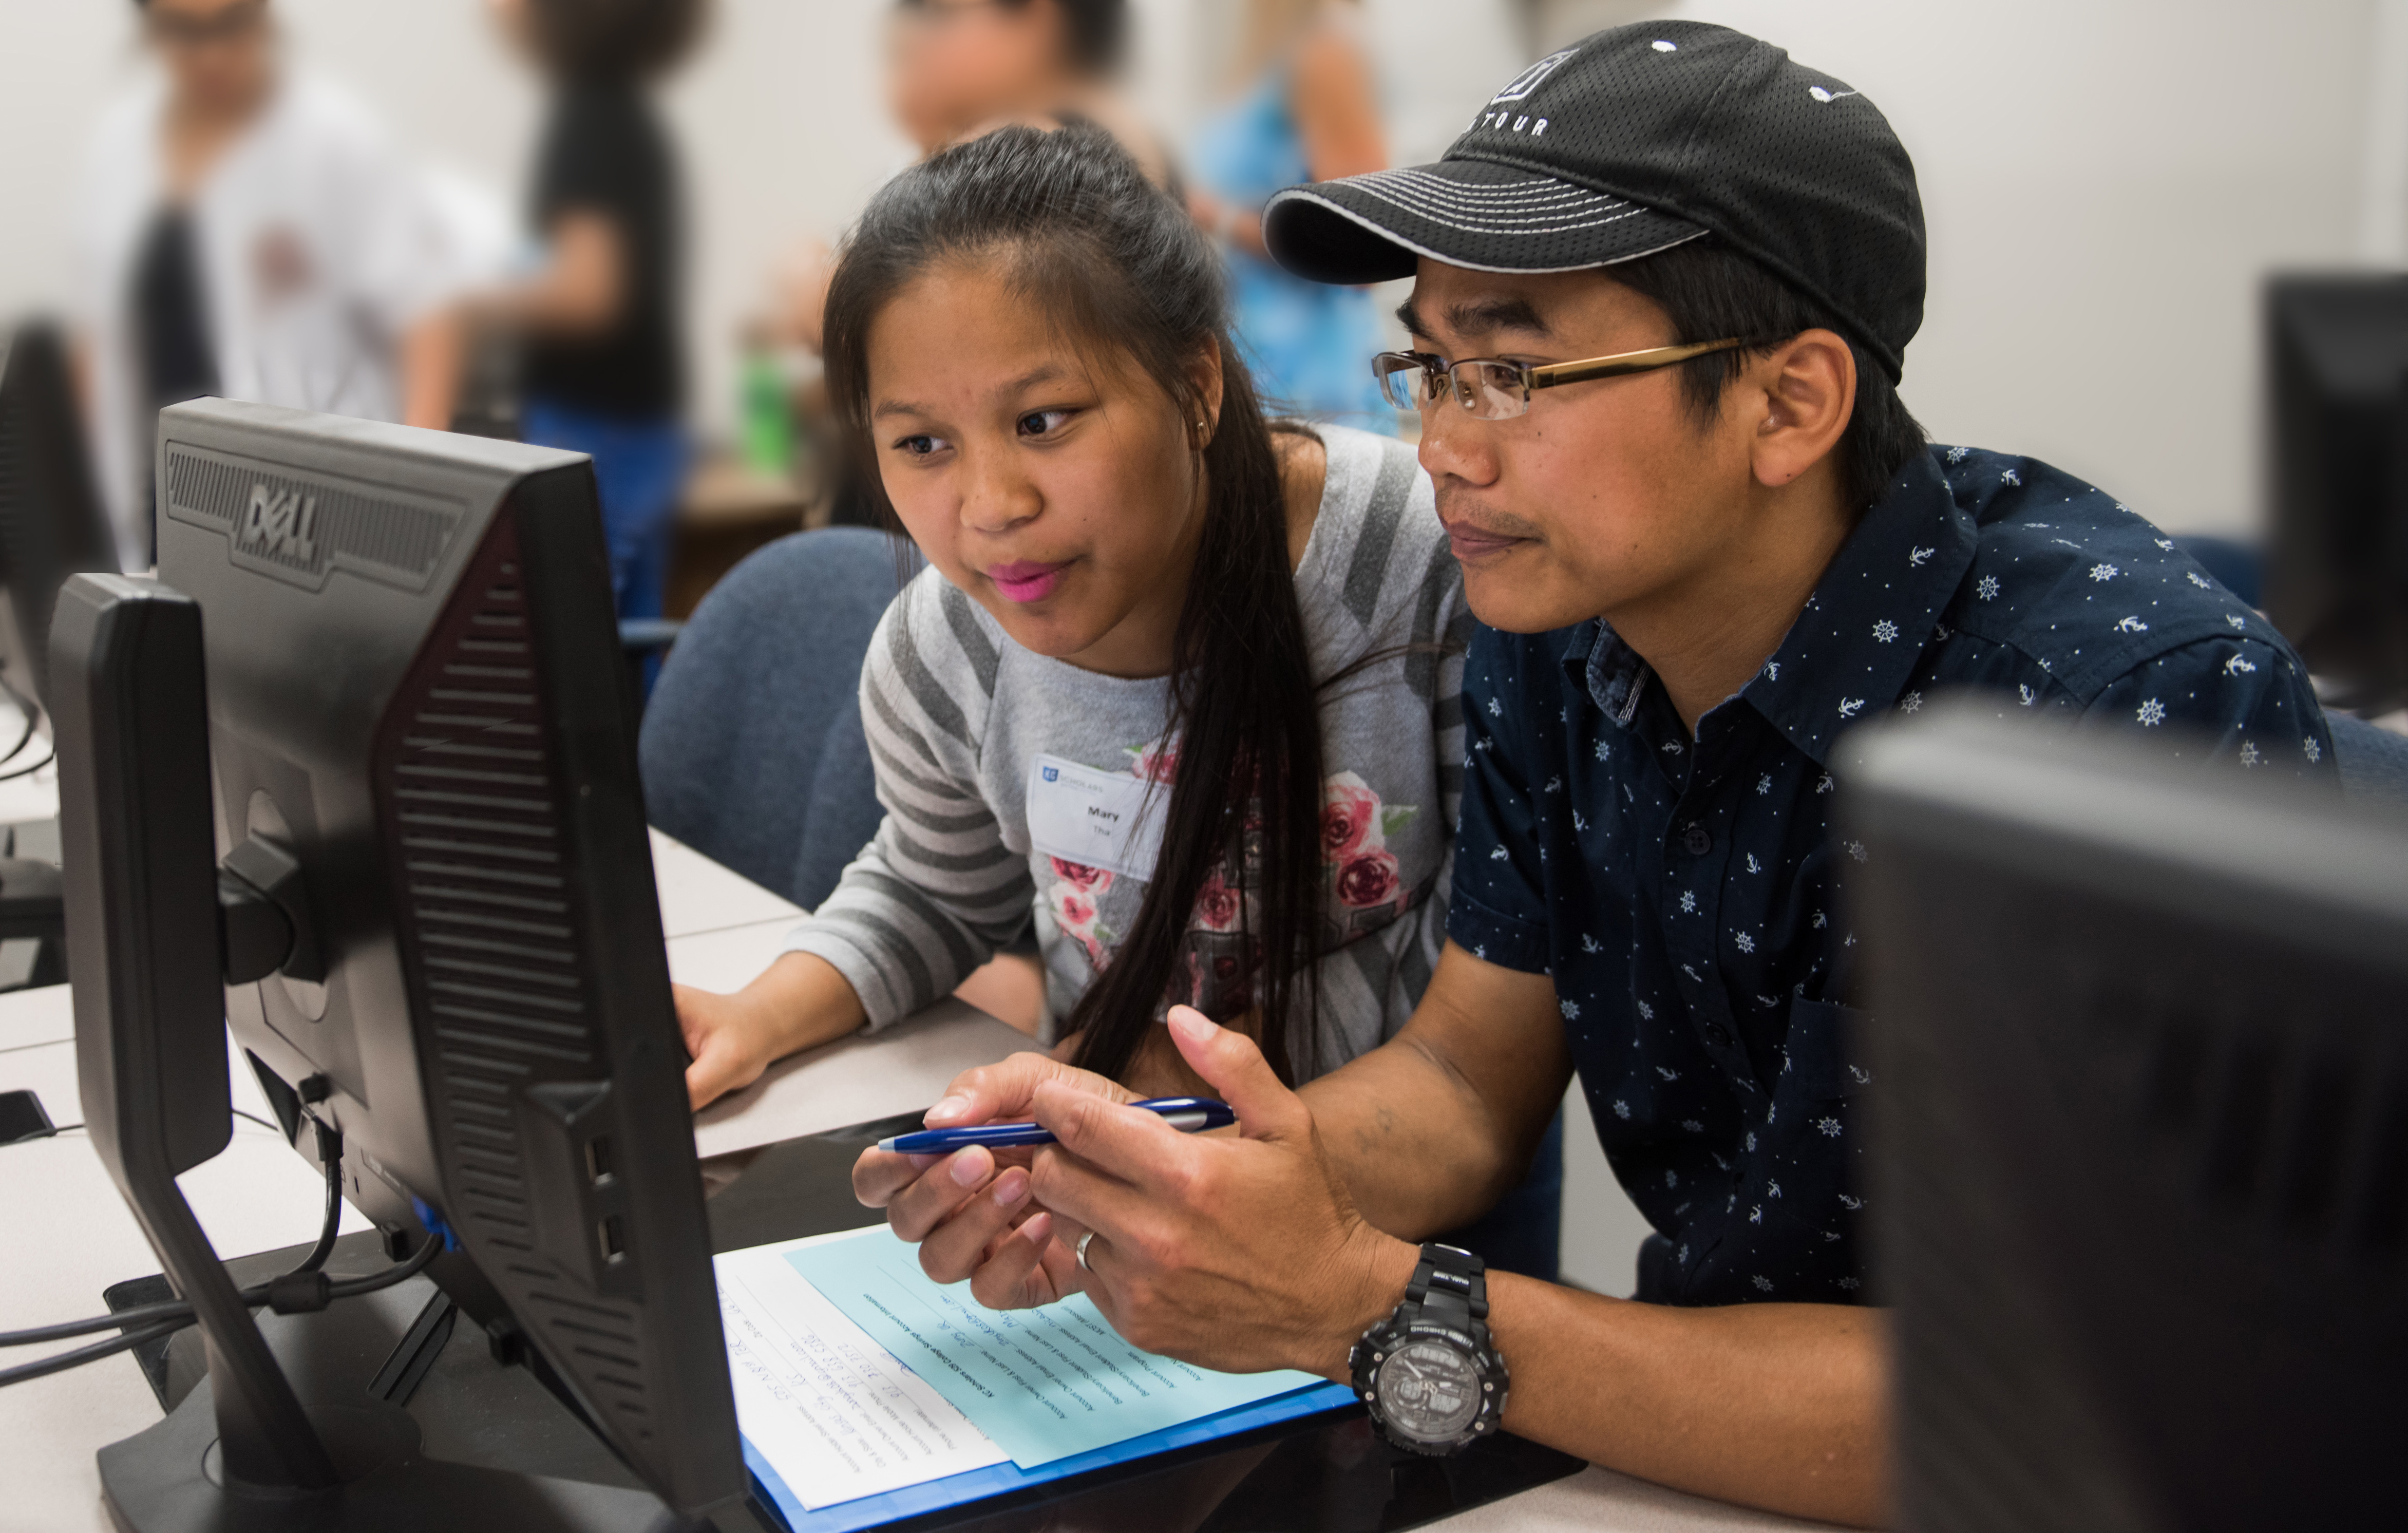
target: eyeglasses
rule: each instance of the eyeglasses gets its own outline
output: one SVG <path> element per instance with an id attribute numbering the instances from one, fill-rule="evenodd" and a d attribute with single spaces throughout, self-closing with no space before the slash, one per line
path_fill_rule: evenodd
<path id="1" fill-rule="evenodd" d="M 1415 351 L 1378 353 L 1371 367 L 1384 396 L 1398 410 L 1413 412 L 1436 402 L 1447 389 L 1476 420 L 1504 420 L 1526 413 L 1531 391 L 1565 384 L 1633 375 L 1680 364 L 1695 357 L 1742 346 L 1738 337 L 1644 350 L 1587 360 L 1536 365 L 1498 359 L 1471 359 L 1451 363 L 1434 354 Z"/>

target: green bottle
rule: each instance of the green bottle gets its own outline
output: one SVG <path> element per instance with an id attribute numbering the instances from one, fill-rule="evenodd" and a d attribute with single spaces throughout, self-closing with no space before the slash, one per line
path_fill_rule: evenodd
<path id="1" fill-rule="evenodd" d="M 784 374 L 775 351 L 761 339 L 749 339 L 743 354 L 740 380 L 740 451 L 745 466 L 755 473 L 783 477 L 790 470 L 793 449 L 793 425 Z"/>

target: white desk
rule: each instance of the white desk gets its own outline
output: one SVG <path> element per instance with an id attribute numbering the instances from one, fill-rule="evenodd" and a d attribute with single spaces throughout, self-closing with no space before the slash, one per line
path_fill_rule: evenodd
<path id="1" fill-rule="evenodd" d="M 0 1330 L 97 1313 L 107 1284 L 159 1269 L 157 1261 L 81 1132 L 0 1150 Z M 713 1154 L 912 1110 L 932 1102 L 957 1069 L 1002 1057 L 1026 1039 L 995 1019 L 951 1002 L 874 1039 L 853 1039 L 785 1063 L 760 1085 L 697 1123 L 697 1146 Z M 159 1419 L 156 1401 L 131 1358 L 114 1358 L 0 1392 L 0 1533 L 108 1533 L 93 1454 Z M 782 899 L 666 838 L 655 837 L 654 854 L 673 977 L 711 989 L 736 989 L 768 965 L 798 910 Z M 316 1234 L 323 1186 L 315 1171 L 271 1130 L 237 1119 L 229 1150 L 180 1179 L 193 1208 L 222 1256 L 296 1245 Z M 1761 1533 L 1811 1526 L 1670 1492 L 1593 1468 L 1578 1476 L 1446 1522 L 1451 1530 L 1605 1529 L 1641 1533 Z M 0 1090 L 33 1088 L 61 1122 L 81 1117 L 66 987 L 0 995 Z M 232 1069 L 236 1106 L 268 1115 L 247 1069 Z M 0 820 L 37 816 L 41 809 L 0 803 Z M 345 1230 L 366 1227 L 347 1207 Z"/>

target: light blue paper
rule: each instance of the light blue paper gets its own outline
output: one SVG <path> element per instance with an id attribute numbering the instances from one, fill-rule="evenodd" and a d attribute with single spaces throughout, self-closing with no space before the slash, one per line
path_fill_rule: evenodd
<path id="1" fill-rule="evenodd" d="M 1037 1311 L 989 1311 L 971 1297 L 967 1284 L 941 1287 L 924 1275 L 911 1248 L 882 1227 L 853 1239 L 797 1249 L 784 1258 L 832 1304 L 954 1406 L 1021 1468 L 1029 1469 L 1322 1383 L 1313 1375 L 1289 1370 L 1246 1375 L 1221 1373 L 1140 1351 L 1123 1340 L 1083 1294 Z"/>

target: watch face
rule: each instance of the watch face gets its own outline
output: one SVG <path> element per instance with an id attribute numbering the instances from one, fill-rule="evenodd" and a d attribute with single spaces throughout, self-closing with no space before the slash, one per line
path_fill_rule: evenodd
<path id="1" fill-rule="evenodd" d="M 1481 1381 L 1471 1357 L 1454 1347 L 1433 1340 L 1412 1340 L 1396 1351 L 1381 1366 L 1375 1379 L 1381 1411 L 1393 1429 L 1424 1441 L 1441 1442 L 1458 1438 L 1479 1413 L 1482 1397 Z"/>

